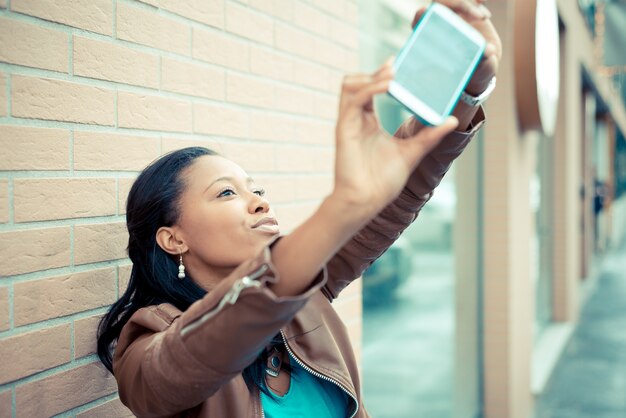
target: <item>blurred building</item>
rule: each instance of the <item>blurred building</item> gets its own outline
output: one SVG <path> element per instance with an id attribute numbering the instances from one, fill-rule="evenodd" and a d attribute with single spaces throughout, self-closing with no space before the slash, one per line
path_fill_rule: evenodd
<path id="1" fill-rule="evenodd" d="M 539 0 L 487 2 L 505 48 L 496 91 L 486 105 L 488 121 L 478 138 L 455 165 L 401 242 L 366 273 L 364 281 L 363 362 L 366 401 L 374 417 L 531 417 L 535 396 L 541 393 L 576 324 L 580 308 L 593 281 L 602 255 L 626 235 L 625 159 L 626 103 L 626 1 L 556 1 Z M 369 69 L 401 47 L 410 30 L 412 1 L 361 2 L 362 64 Z M 402 121 L 401 109 L 389 98 L 378 101 L 386 128 L 391 132 Z"/>

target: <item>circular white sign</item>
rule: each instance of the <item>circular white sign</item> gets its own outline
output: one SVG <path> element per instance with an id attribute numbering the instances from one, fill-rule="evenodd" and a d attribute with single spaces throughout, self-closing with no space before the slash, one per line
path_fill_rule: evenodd
<path id="1" fill-rule="evenodd" d="M 555 0 L 538 0 L 537 5 L 535 36 L 535 54 L 537 87 L 540 118 L 544 133 L 549 136 L 553 134 L 556 125 L 560 80 L 560 44 L 557 6 Z"/>
<path id="2" fill-rule="evenodd" d="M 549 136 L 554 134 L 557 116 L 560 82 L 560 42 L 558 14 L 556 0 L 516 0 L 514 41 L 515 51 L 515 77 L 517 111 L 521 131 L 538 130 Z"/>

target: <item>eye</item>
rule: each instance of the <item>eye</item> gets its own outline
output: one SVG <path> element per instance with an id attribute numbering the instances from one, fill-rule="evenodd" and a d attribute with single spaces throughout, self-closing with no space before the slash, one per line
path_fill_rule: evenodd
<path id="1" fill-rule="evenodd" d="M 235 194 L 234 190 L 230 188 L 226 188 L 219 193 L 217 197 L 219 198 L 224 197 L 235 195 Z"/>
<path id="2" fill-rule="evenodd" d="M 261 197 L 265 195 L 266 193 L 265 189 L 259 188 L 261 189 L 257 189 L 253 190 L 253 194 L 254 193 Z"/>

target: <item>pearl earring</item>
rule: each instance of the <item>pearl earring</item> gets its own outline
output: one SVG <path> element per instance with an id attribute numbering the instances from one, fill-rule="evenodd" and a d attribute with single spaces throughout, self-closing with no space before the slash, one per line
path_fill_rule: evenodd
<path id="1" fill-rule="evenodd" d="M 178 274 L 178 278 L 182 280 L 183 279 L 186 277 L 185 272 L 185 267 L 183 263 L 182 252 L 180 255 L 179 261 Z"/>

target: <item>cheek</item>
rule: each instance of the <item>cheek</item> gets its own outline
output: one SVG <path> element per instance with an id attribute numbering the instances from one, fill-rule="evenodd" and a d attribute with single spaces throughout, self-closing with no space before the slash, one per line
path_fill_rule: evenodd
<path id="1" fill-rule="evenodd" d="M 203 212 L 191 214 L 185 218 L 181 224 L 184 228 L 186 241 L 192 253 L 196 254 L 203 263 L 214 266 L 229 266 L 236 265 L 248 258 L 254 256 L 260 248 L 258 241 L 247 227 L 245 213 L 235 205 L 225 205 L 216 210 L 207 210 Z"/>

